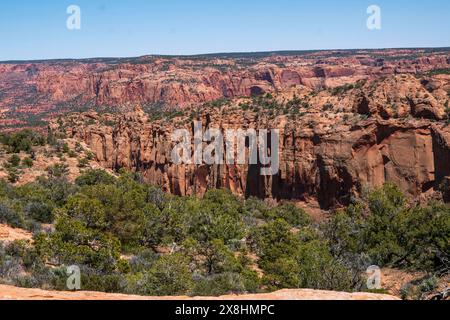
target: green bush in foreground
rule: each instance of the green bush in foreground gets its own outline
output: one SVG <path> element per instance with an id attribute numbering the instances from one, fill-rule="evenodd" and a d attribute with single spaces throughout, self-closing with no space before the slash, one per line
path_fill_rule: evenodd
<path id="1" fill-rule="evenodd" d="M 387 266 L 434 272 L 448 272 L 449 268 L 448 262 L 450 257 L 450 209 L 448 205 L 442 203 L 432 202 L 427 206 L 412 206 L 407 204 L 399 189 L 391 185 L 387 185 L 370 193 L 366 200 L 352 206 L 334 216 L 329 223 L 324 225 L 325 234 L 330 240 L 330 244 L 335 255 L 341 257 L 349 253 L 354 254 L 364 252 L 371 258 L 371 262 L 380 266 Z"/>
<path id="2" fill-rule="evenodd" d="M 374 190 L 321 224 L 313 223 L 304 211 L 289 204 L 270 206 L 257 199 L 241 200 L 225 190 L 209 190 L 203 199 L 165 195 L 160 189 L 143 183 L 138 175 L 122 172 L 118 178 L 98 170 L 86 170 L 73 185 L 66 180 L 64 168 L 51 168 L 49 178 L 39 178 L 35 183 L 14 187 L 4 182 L 0 183 L 0 222 L 35 231 L 34 244 L 14 243 L 0 250 L 0 281 L 24 286 L 63 290 L 67 276 L 64 271 L 67 265 L 78 265 L 82 272 L 82 289 L 152 295 L 217 295 L 267 291 L 285 288 L 306 288 L 349 291 L 364 289 L 363 276 L 367 267 L 373 264 L 424 271 L 437 276 L 448 273 L 450 222 L 450 209 L 446 204 L 434 202 L 424 206 L 410 205 L 396 187 L 390 185 Z M 41 229 L 41 224 L 54 224 L 52 229 Z"/>

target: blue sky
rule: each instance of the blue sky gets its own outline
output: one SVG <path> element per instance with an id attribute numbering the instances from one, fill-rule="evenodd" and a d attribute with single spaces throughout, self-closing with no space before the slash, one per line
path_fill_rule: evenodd
<path id="1" fill-rule="evenodd" d="M 369 0 L 223 0 L 5 0 L 0 3 L 0 60 L 16 60 L 62 58 L 123 57 L 150 54 L 197 54 L 201 53 L 323 49 L 406 47 L 433 47 L 450 46 L 450 1 L 446 0 Z M 375 4 L 382 8 L 382 29 L 373 31 L 366 28 L 367 6 Z M 66 28 L 67 7 L 73 4 L 81 7 L 82 30 L 71 31 Z"/>

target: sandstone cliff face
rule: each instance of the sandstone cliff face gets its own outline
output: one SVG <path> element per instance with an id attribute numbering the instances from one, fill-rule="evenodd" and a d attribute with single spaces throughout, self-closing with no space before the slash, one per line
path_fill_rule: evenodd
<path id="1" fill-rule="evenodd" d="M 313 96 L 306 91 L 301 98 L 308 101 L 308 107 L 299 107 L 300 115 L 296 117 L 282 114 L 272 116 L 268 111 L 242 110 L 242 101 L 218 109 L 205 109 L 197 116 L 204 128 L 280 129 L 280 170 L 275 176 L 261 176 L 258 165 L 174 165 L 170 156 L 175 143 L 171 141 L 171 134 L 175 128 L 186 128 L 192 131 L 191 119 L 186 116 L 160 121 L 150 121 L 144 112 L 139 109 L 121 116 L 101 115 L 94 113 L 76 114 L 68 118 L 62 127 L 56 123 L 51 124 L 52 130 L 63 130 L 69 135 L 87 143 L 103 166 L 113 169 L 125 168 L 141 172 L 146 181 L 162 186 L 165 191 L 179 195 L 201 195 L 211 188 L 228 188 L 239 196 L 309 201 L 317 200 L 323 209 L 346 204 L 366 188 L 380 186 L 387 182 L 395 183 L 414 198 L 431 196 L 436 190 L 444 190 L 450 178 L 450 129 L 445 121 L 439 121 L 443 116 L 443 102 L 439 88 L 430 93 L 426 88 L 426 83 L 414 77 L 395 76 L 380 82 L 369 82 L 359 89 L 353 89 L 340 96 L 332 96 L 327 90 Z M 440 87 L 447 85 L 446 80 L 438 82 Z M 393 114 L 392 107 L 393 103 L 399 103 Z M 427 112 L 415 112 L 421 108 Z M 444 197 L 449 197 L 448 190 Z"/>
<path id="2" fill-rule="evenodd" d="M 0 125 L 9 126 L 8 118 L 28 118 L 32 121 L 49 118 L 55 115 L 88 107 L 99 109 L 115 109 L 128 110 L 137 103 L 148 106 L 156 104 L 184 108 L 191 105 L 223 98 L 232 98 L 267 92 L 279 92 L 300 85 L 313 89 L 334 87 L 348 83 L 354 83 L 362 79 L 371 79 L 402 73 L 416 74 L 438 69 L 450 69 L 450 59 L 448 51 L 437 52 L 418 50 L 400 50 L 324 52 L 284 55 L 272 55 L 233 57 L 224 56 L 208 57 L 181 57 L 175 58 L 153 57 L 144 57 L 132 59 L 98 59 L 79 61 L 54 61 L 14 64 L 0 64 Z M 428 112 L 419 107 L 417 113 Z"/>

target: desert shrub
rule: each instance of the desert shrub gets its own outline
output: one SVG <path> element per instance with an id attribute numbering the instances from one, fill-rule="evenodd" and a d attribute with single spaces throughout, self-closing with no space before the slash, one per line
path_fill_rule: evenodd
<path id="1" fill-rule="evenodd" d="M 158 187 L 153 186 L 149 186 L 147 189 L 147 199 L 146 201 L 157 206 L 161 210 L 165 205 L 167 198 L 164 192 Z"/>
<path id="2" fill-rule="evenodd" d="M 25 215 L 39 222 L 44 223 L 52 223 L 54 219 L 53 212 L 53 208 L 49 205 L 45 203 L 41 202 L 30 202 L 25 206 L 24 211 Z"/>
<path id="3" fill-rule="evenodd" d="M 434 202 L 425 207 L 415 207 L 397 218 L 399 227 L 398 234 L 398 241 L 403 250 L 402 251 L 403 255 L 399 256 L 393 261 L 393 265 L 397 267 L 403 267 L 434 272 L 446 273 L 450 271 L 450 207 L 444 204 Z"/>
<path id="4" fill-rule="evenodd" d="M 120 243 L 115 237 L 86 228 L 82 222 L 72 219 L 66 216 L 62 216 L 57 220 L 54 233 L 48 235 L 42 234 L 37 235 L 35 238 L 37 252 L 44 261 L 49 261 L 57 265 L 82 265 L 93 268 L 102 272 L 113 272 L 117 270 L 119 266 L 120 256 Z"/>
<path id="5" fill-rule="evenodd" d="M 326 242 L 319 240 L 314 240 L 301 245 L 297 254 L 297 261 L 299 268 L 299 287 L 304 288 L 308 288 L 324 290 L 351 291 L 353 287 L 352 276 L 348 269 L 343 266 L 340 262 L 333 258 Z"/>
<path id="6" fill-rule="evenodd" d="M 5 204 L 12 210 L 13 210 L 23 223 L 20 223 L 21 226 L 31 231 L 39 229 L 39 223 L 51 223 L 53 219 L 52 211 L 56 205 L 51 199 L 51 195 L 48 190 L 37 184 L 33 183 L 16 187 L 13 189 L 6 188 L 4 193 L 3 204 Z"/>
<path id="7" fill-rule="evenodd" d="M 14 256 L 6 255 L 4 248 L 0 246 L 0 281 L 7 284 L 14 285 L 16 280 L 24 271 L 23 265 L 21 264 L 21 260 Z"/>
<path id="8" fill-rule="evenodd" d="M 8 195 L 11 197 L 16 197 L 23 200 L 29 201 L 34 200 L 39 201 L 43 201 L 50 198 L 51 192 L 46 186 L 42 185 L 38 182 L 30 183 L 15 187 L 14 186 L 13 192 Z"/>
<path id="9" fill-rule="evenodd" d="M 10 284 L 22 287 L 30 287 L 28 288 L 49 286 L 51 284 L 53 277 L 51 270 L 40 259 L 34 247 L 27 241 L 14 241 L 7 244 L 0 244 L 0 277 L 6 282 Z"/>
<path id="10" fill-rule="evenodd" d="M 56 206 L 63 206 L 66 202 L 68 197 L 76 193 L 78 190 L 77 186 L 71 183 L 64 177 L 51 177 L 47 178 L 45 177 L 41 177 L 37 179 L 37 184 L 48 192 L 49 196 L 49 200 L 53 202 Z"/>
<path id="11" fill-rule="evenodd" d="M 10 135 L 6 134 L 0 135 L 0 142 L 7 146 L 8 146 L 9 152 L 14 153 L 18 153 L 22 151 L 31 152 L 33 146 L 38 146 L 38 145 L 42 146 L 46 144 L 46 139 L 42 136 L 30 130 L 24 130 Z"/>
<path id="12" fill-rule="evenodd" d="M 18 228 L 23 227 L 25 223 L 23 216 L 14 210 L 8 205 L 4 203 L 0 203 L 0 223 L 7 224 L 13 227 Z"/>
<path id="13" fill-rule="evenodd" d="M 387 266 L 418 269 L 427 271 L 448 270 L 449 266 L 449 258 L 450 210 L 449 206 L 441 203 L 432 203 L 426 206 L 419 206 L 409 207 L 404 197 L 397 187 L 390 185 L 371 191 L 366 198 L 333 216 L 331 220 L 323 226 L 324 235 L 328 239 L 332 255 L 343 259 L 363 254 L 367 255 L 367 263 L 376 264 L 382 267 Z"/>
<path id="14" fill-rule="evenodd" d="M 328 239 L 331 253 L 336 257 L 341 257 L 349 253 L 353 254 L 362 251 L 364 245 L 362 236 L 364 220 L 362 212 L 362 207 L 357 205 L 350 205 L 347 209 L 339 211 L 332 216 L 330 220 L 322 224 L 322 230 L 326 239 Z"/>
<path id="15" fill-rule="evenodd" d="M 69 150 L 67 154 L 70 158 L 75 158 L 77 157 L 77 153 L 73 150 Z"/>
<path id="16" fill-rule="evenodd" d="M 81 188 L 81 193 L 88 199 L 96 199 L 99 208 L 104 211 L 106 224 L 104 231 L 114 234 L 121 242 L 123 246 L 130 247 L 138 246 L 144 237 L 144 232 L 147 226 L 146 209 L 147 211 L 147 187 L 143 184 L 137 182 L 129 175 L 127 174 L 114 181 L 114 184 L 102 184 L 92 186 L 88 185 Z M 80 182 L 90 184 L 92 181 L 91 176 Z"/>
<path id="17" fill-rule="evenodd" d="M 31 168 L 33 167 L 33 160 L 31 158 L 27 157 L 22 160 L 22 164 L 26 167 Z"/>
<path id="18" fill-rule="evenodd" d="M 426 278 L 425 278 L 421 284 L 420 285 L 420 289 L 423 293 L 427 293 L 432 291 L 438 287 L 438 278 L 435 276 L 431 276 Z"/>
<path id="19" fill-rule="evenodd" d="M 47 172 L 50 178 L 60 178 L 66 176 L 69 172 L 68 165 L 63 163 L 57 163 L 57 164 L 50 166 L 47 168 Z"/>
<path id="20" fill-rule="evenodd" d="M 92 152 L 88 151 L 90 152 L 86 152 L 86 161 L 90 161 L 94 160 L 95 156 Z"/>
<path id="21" fill-rule="evenodd" d="M 31 267 L 27 269 L 27 273 L 18 275 L 14 280 L 14 285 L 21 287 L 28 288 L 36 288 L 53 289 L 53 284 L 56 280 L 55 274 L 53 270 L 46 266 L 42 261 L 37 260 Z"/>
<path id="22" fill-rule="evenodd" d="M 7 170 L 8 175 L 7 178 L 10 183 L 15 183 L 19 181 L 20 177 L 20 172 L 17 168 L 13 167 L 8 167 Z"/>
<path id="23" fill-rule="evenodd" d="M 89 267 L 83 266 L 80 269 L 82 290 L 92 291 L 96 291 L 110 293 L 118 293 L 123 292 L 126 285 L 126 281 L 125 274 L 119 272 L 115 272 L 105 273 Z"/>
<path id="24" fill-rule="evenodd" d="M 242 266 L 232 251 L 224 244 L 223 240 L 216 239 L 204 244 L 196 243 L 190 248 L 191 254 L 188 254 L 192 260 L 196 261 L 197 268 L 207 275 L 217 274 L 227 272 L 241 272 Z"/>
<path id="25" fill-rule="evenodd" d="M 329 103 L 327 103 L 323 105 L 322 110 L 325 111 L 329 111 L 333 110 L 334 107 L 333 104 Z"/>
<path id="26" fill-rule="evenodd" d="M 259 288 L 260 280 L 258 274 L 249 268 L 249 262 L 245 257 L 245 253 L 241 252 L 238 254 L 225 245 L 223 240 L 213 240 L 207 243 L 201 243 L 191 238 L 182 243 L 180 253 L 187 258 L 190 266 L 193 271 L 193 278 L 195 285 L 193 291 L 193 295 L 221 295 L 235 293 L 254 292 Z"/>
<path id="27" fill-rule="evenodd" d="M 78 160 L 78 167 L 81 168 L 86 168 L 89 164 L 89 160 L 86 158 L 82 158 Z"/>
<path id="28" fill-rule="evenodd" d="M 296 234 L 292 232 L 291 227 L 285 220 L 279 219 L 260 227 L 256 230 L 254 235 L 260 259 L 258 263 L 260 267 L 264 270 L 264 283 L 272 290 L 283 288 L 305 288 L 343 290 L 351 290 L 353 284 L 351 274 L 343 265 L 332 256 L 328 243 L 324 240 L 320 239 L 318 235 L 307 230 L 300 230 L 300 234 Z"/>
<path id="29" fill-rule="evenodd" d="M 366 219 L 362 236 L 365 250 L 377 265 L 383 266 L 387 265 L 410 268 L 416 268 L 420 266 L 424 271 L 448 266 L 449 253 L 450 209 L 447 205 L 432 204 L 427 206 L 408 208 L 405 199 L 397 187 L 387 185 L 371 193 L 368 199 L 368 208 L 371 212 Z"/>
<path id="30" fill-rule="evenodd" d="M 81 143 L 77 141 L 75 145 L 75 151 L 78 153 L 84 152 L 84 148 L 82 147 Z"/>
<path id="31" fill-rule="evenodd" d="M 99 200 L 90 198 L 82 194 L 78 194 L 70 197 L 67 201 L 66 205 L 62 209 L 58 210 L 58 215 L 64 216 L 65 215 L 82 223 L 85 227 L 102 231 L 106 229 L 107 226 L 106 215 L 104 208 Z"/>
<path id="32" fill-rule="evenodd" d="M 241 203 L 230 191 L 220 190 L 209 190 L 206 194 L 201 203 L 201 207 L 193 211 L 191 221 L 190 232 L 197 241 L 206 242 L 217 239 L 223 240 L 227 244 L 236 240 L 241 240 L 244 236 L 244 226 L 242 220 L 244 210 Z"/>
<path id="33" fill-rule="evenodd" d="M 365 252 L 371 259 L 372 263 L 381 266 L 385 266 L 401 255 L 403 251 L 402 247 L 398 241 L 399 229 L 399 222 L 398 218 L 407 211 L 406 200 L 398 188 L 392 185 L 386 185 L 367 194 L 365 198 L 347 208 L 344 213 L 337 214 L 327 226 L 326 234 L 331 242 L 333 255 L 340 256 L 347 252 Z"/>
<path id="34" fill-rule="evenodd" d="M 68 152 L 69 154 L 70 149 L 67 143 L 64 143 L 62 146 L 62 152 L 67 154 Z"/>
<path id="35" fill-rule="evenodd" d="M 268 217 L 270 208 L 267 206 L 265 202 L 259 199 L 254 197 L 249 197 L 251 198 L 246 199 L 244 203 L 244 208 L 246 212 L 246 214 L 252 217 L 259 219 L 264 219 Z"/>
<path id="36" fill-rule="evenodd" d="M 142 286 L 139 291 L 144 294 L 161 296 L 166 295 L 185 295 L 190 293 L 194 285 L 188 263 L 186 257 L 180 254 L 172 254 L 160 257 L 147 272 L 146 272 L 141 280 Z"/>
<path id="37" fill-rule="evenodd" d="M 92 186 L 102 184 L 112 184 L 115 182 L 115 178 L 103 170 L 96 170 L 92 169 L 85 172 L 84 172 L 78 177 L 77 178 L 75 182 L 78 186 Z"/>
<path id="38" fill-rule="evenodd" d="M 12 197 L 16 194 L 15 193 L 16 188 L 10 184 L 5 180 L 4 179 L 0 179 L 0 199 L 4 197 L 6 198 L 8 197 Z"/>
<path id="39" fill-rule="evenodd" d="M 352 280 L 352 287 L 358 290 L 364 289 L 364 283 L 362 275 L 373 262 L 371 257 L 365 251 L 366 249 L 363 236 L 364 220 L 361 209 L 358 205 L 351 205 L 344 211 L 339 211 L 328 221 L 322 224 L 320 228 L 322 233 L 328 244 L 330 253 L 343 266 L 350 272 Z"/>
<path id="40" fill-rule="evenodd" d="M 298 266 L 294 258 L 300 243 L 298 238 L 291 232 L 291 228 L 287 222 L 281 219 L 277 219 L 257 228 L 253 232 L 252 238 L 256 247 L 255 249 L 259 258 L 258 264 L 264 272 L 264 282 L 270 289 L 285 288 L 293 288 L 298 287 L 299 282 L 298 278 L 299 274 Z"/>
<path id="41" fill-rule="evenodd" d="M 401 298 L 404 300 L 427 300 L 427 296 L 434 290 L 438 287 L 438 278 L 433 275 L 426 275 L 428 276 L 407 283 L 402 286 L 400 290 Z"/>
<path id="42" fill-rule="evenodd" d="M 21 161 L 20 157 L 16 154 L 13 154 L 8 160 L 9 165 L 13 166 L 11 167 L 15 167 L 19 166 L 19 165 Z"/>
<path id="43" fill-rule="evenodd" d="M 272 291 L 284 288 L 300 288 L 301 283 L 300 278 L 300 269 L 295 257 L 282 256 L 271 262 L 266 262 L 262 267 L 264 274 L 262 281 L 269 290 Z"/>
<path id="44" fill-rule="evenodd" d="M 270 222 L 256 229 L 252 236 L 256 246 L 256 250 L 260 259 L 259 265 L 266 269 L 267 269 L 267 265 L 280 258 L 287 257 L 292 257 L 294 256 L 299 244 L 299 239 L 291 232 L 291 228 L 288 223 L 281 219 L 278 219 Z"/>
<path id="45" fill-rule="evenodd" d="M 283 204 L 273 208 L 266 213 L 266 218 L 273 219 L 283 219 L 287 222 L 294 227 L 300 227 L 309 225 L 313 221 L 306 213 L 303 209 L 297 207 L 293 204 Z"/>
<path id="46" fill-rule="evenodd" d="M 104 208 L 108 225 L 107 230 L 116 236 L 125 245 L 135 245 L 142 239 L 146 222 L 145 218 L 145 214 L 143 210 L 145 202 L 145 193 L 139 189 L 131 189 L 126 191 L 115 186 L 109 185 L 105 185 L 94 188 L 98 194 L 94 197 L 101 202 Z"/>
<path id="47" fill-rule="evenodd" d="M 144 211 L 146 222 L 143 240 L 145 244 L 154 248 L 159 245 L 169 245 L 175 243 L 180 243 L 188 236 L 189 227 L 186 212 L 185 201 L 181 200 L 177 201 L 172 200 L 162 211 L 152 203 L 145 206 Z"/>
<path id="48" fill-rule="evenodd" d="M 144 272 L 144 271 L 149 269 L 158 258 L 159 255 L 153 250 L 148 248 L 144 248 L 130 258 L 129 263 L 130 267 L 130 271 L 135 274 Z"/>
<path id="49" fill-rule="evenodd" d="M 13 256 L 16 258 L 21 259 L 23 266 L 28 270 L 35 262 L 39 260 L 36 252 L 33 247 L 29 242 L 22 240 L 17 240 L 12 242 L 5 245 L 4 250 L 5 255 L 9 256 Z"/>
<path id="50" fill-rule="evenodd" d="M 373 191 L 368 196 L 365 204 L 361 209 L 367 211 L 367 216 L 365 219 L 361 236 L 364 244 L 362 250 L 368 254 L 371 258 L 373 263 L 380 266 L 384 266 L 398 257 L 402 255 L 402 248 L 398 241 L 398 222 L 397 217 L 406 211 L 406 201 L 403 195 L 398 188 L 392 185 L 386 185 Z"/>
<path id="51" fill-rule="evenodd" d="M 333 88 L 330 90 L 332 95 L 340 95 L 347 92 L 348 91 L 355 88 L 360 86 L 356 84 L 346 84 L 344 85 Z"/>

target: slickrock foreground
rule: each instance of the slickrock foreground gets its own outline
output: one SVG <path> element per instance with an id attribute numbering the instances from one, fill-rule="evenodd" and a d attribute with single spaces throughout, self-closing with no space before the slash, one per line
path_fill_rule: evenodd
<path id="1" fill-rule="evenodd" d="M 48 291 L 37 289 L 27 289 L 4 285 L 0 285 L 0 300 L 400 300 L 394 296 L 368 293 L 349 293 L 313 290 L 306 289 L 298 290 L 283 290 L 268 294 L 253 294 L 237 296 L 238 295 L 232 295 L 217 297 L 195 297 L 193 298 L 185 296 L 177 297 L 148 297 L 131 295 L 115 294 L 109 294 L 97 292 L 64 292 Z"/>

